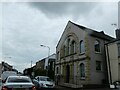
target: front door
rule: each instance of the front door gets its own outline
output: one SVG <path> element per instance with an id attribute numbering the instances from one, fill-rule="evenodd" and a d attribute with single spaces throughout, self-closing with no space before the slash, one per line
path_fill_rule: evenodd
<path id="1" fill-rule="evenodd" d="M 66 67 L 66 83 L 69 83 L 70 79 L 70 66 L 68 64 Z"/>

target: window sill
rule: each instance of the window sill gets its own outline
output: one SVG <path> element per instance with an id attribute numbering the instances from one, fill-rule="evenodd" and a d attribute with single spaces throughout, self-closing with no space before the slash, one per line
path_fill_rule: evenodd
<path id="1" fill-rule="evenodd" d="M 95 52 L 95 54 L 101 54 L 101 52 Z"/>
<path id="2" fill-rule="evenodd" d="M 85 53 L 81 53 L 78 55 L 84 55 L 86 53 L 84 52 Z"/>
<path id="3" fill-rule="evenodd" d="M 96 72 L 100 73 L 104 72 L 101 70 L 96 70 Z"/>
<path id="4" fill-rule="evenodd" d="M 61 59 L 63 59 L 67 57 L 72 56 L 78 53 L 76 53 L 76 52 L 72 54 L 70 54 L 60 58 Z"/>
<path id="5" fill-rule="evenodd" d="M 77 52 L 74 53 L 69 55 L 69 56 L 77 54 L 75 53 Z"/>
<path id="6" fill-rule="evenodd" d="M 68 57 L 76 54 L 78 53 L 75 53 L 67 55 L 64 57 Z"/>
<path id="7" fill-rule="evenodd" d="M 80 77 L 80 80 L 85 80 L 85 77 Z"/>
<path id="8" fill-rule="evenodd" d="M 63 57 L 60 58 L 60 59 L 61 60 Z"/>
<path id="9" fill-rule="evenodd" d="M 65 57 L 61 57 L 61 59 L 65 59 Z"/>

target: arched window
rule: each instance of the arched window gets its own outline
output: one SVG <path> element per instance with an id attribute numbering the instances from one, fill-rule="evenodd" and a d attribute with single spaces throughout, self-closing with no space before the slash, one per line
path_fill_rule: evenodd
<path id="1" fill-rule="evenodd" d="M 80 76 L 81 78 L 85 78 L 85 66 L 82 62 L 80 65 Z"/>
<path id="2" fill-rule="evenodd" d="M 94 44 L 95 52 L 100 52 L 100 43 L 97 39 Z"/>
<path id="3" fill-rule="evenodd" d="M 63 56 L 63 49 L 61 47 L 60 52 L 60 58 L 64 57 Z"/>
<path id="4" fill-rule="evenodd" d="M 72 41 L 71 46 L 71 54 L 74 54 L 76 51 L 76 45 L 75 41 Z"/>
<path id="5" fill-rule="evenodd" d="M 66 54 L 66 47 L 64 45 L 63 50 L 63 58 Z"/>
<path id="6" fill-rule="evenodd" d="M 85 53 L 85 48 L 83 40 L 81 40 L 80 43 L 80 53 Z"/>
<path id="7" fill-rule="evenodd" d="M 70 54 L 70 39 L 68 39 L 68 46 L 67 44 L 68 48 L 68 52 L 67 52 L 69 56 Z"/>
<path id="8" fill-rule="evenodd" d="M 73 49 L 74 51 L 72 52 L 76 53 L 76 43 L 74 41 L 73 45 Z"/>
<path id="9" fill-rule="evenodd" d="M 60 55 L 59 51 L 58 50 L 56 57 L 57 55 L 57 62 L 60 58 L 59 54 Z"/>

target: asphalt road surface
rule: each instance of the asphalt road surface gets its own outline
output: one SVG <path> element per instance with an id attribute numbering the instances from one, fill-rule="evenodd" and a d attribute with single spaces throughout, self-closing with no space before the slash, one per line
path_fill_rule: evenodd
<path id="1" fill-rule="evenodd" d="M 38 89 L 41 90 L 120 90 L 120 87 L 119 89 L 115 89 L 105 88 L 101 88 L 89 89 L 81 89 L 83 88 L 79 89 L 68 88 L 66 87 L 56 86 L 55 88 L 51 89 Z M 1 86 L 0 85 L 0 90 L 1 90 Z"/>

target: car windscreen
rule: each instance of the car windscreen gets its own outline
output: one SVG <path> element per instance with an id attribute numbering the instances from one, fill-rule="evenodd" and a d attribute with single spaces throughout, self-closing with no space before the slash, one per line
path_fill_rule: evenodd
<path id="1" fill-rule="evenodd" d="M 51 79 L 49 78 L 40 78 L 40 81 L 51 81 Z"/>
<path id="2" fill-rule="evenodd" d="M 12 78 L 8 78 L 8 82 L 15 83 L 25 83 L 30 82 L 32 81 L 28 78 L 15 77 L 10 77 Z"/>
<path id="3" fill-rule="evenodd" d="M 47 78 L 47 81 L 53 81 L 49 78 Z"/>

